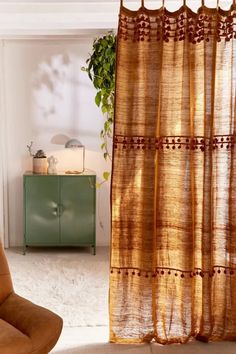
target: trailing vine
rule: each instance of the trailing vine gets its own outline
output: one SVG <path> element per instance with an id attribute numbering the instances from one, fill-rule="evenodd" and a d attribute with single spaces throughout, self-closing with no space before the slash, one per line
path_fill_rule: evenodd
<path id="1" fill-rule="evenodd" d="M 95 98 L 95 102 L 98 107 L 100 107 L 105 118 L 103 128 L 100 133 L 100 136 L 102 140 L 101 147 L 105 161 L 111 160 L 111 154 L 109 150 L 109 140 L 112 136 L 112 131 L 114 116 L 114 104 L 115 82 L 116 39 L 114 32 L 108 32 L 107 34 L 97 38 L 93 41 L 93 51 L 89 58 L 86 61 L 87 67 L 82 67 L 82 70 L 87 72 L 90 80 L 92 81 L 93 85 L 97 91 Z M 108 180 L 111 173 L 107 171 L 103 173 L 104 182 Z"/>

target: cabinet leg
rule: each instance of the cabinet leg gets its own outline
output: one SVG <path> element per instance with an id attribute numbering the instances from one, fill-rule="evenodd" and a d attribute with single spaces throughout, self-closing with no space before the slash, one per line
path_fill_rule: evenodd
<path id="1" fill-rule="evenodd" d="M 24 243 L 23 248 L 23 255 L 26 255 L 26 245 Z"/>
<path id="2" fill-rule="evenodd" d="M 91 246 L 92 250 L 92 254 L 95 255 L 96 255 L 96 246 L 94 245 Z"/>

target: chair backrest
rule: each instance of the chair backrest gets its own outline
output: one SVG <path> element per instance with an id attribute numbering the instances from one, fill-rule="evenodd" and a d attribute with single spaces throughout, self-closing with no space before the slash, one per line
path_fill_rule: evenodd
<path id="1" fill-rule="evenodd" d="M 0 241 L 0 305 L 13 291 L 13 287 L 10 273 L 4 250 L 2 245 Z"/>

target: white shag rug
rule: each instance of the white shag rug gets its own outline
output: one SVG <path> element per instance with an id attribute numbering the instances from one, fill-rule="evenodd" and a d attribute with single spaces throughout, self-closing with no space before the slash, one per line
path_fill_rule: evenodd
<path id="1" fill-rule="evenodd" d="M 37 304 L 47 308 L 60 315 L 64 321 L 64 326 L 68 327 L 89 326 L 108 326 L 108 289 L 109 267 L 109 253 L 108 248 L 102 247 L 98 247 L 96 256 L 91 255 L 89 249 L 65 249 L 33 248 L 27 249 L 26 256 L 22 255 L 22 249 L 19 248 L 7 249 L 6 253 L 13 281 L 15 292 L 20 295 Z"/>

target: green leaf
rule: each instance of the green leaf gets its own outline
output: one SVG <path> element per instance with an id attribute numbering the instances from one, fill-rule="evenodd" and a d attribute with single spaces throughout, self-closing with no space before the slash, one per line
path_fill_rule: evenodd
<path id="1" fill-rule="evenodd" d="M 98 107 L 100 106 L 101 100 L 101 91 L 98 91 L 95 97 L 95 102 Z"/>
<path id="2" fill-rule="evenodd" d="M 97 181 L 96 186 L 97 189 L 101 188 L 101 183 L 98 183 Z"/>
<path id="3" fill-rule="evenodd" d="M 104 69 L 108 71 L 109 71 L 110 67 L 110 63 L 105 63 L 103 66 Z"/>
<path id="4" fill-rule="evenodd" d="M 103 155 L 105 160 L 107 160 L 108 154 L 106 151 Z"/>
<path id="5" fill-rule="evenodd" d="M 107 98 L 103 96 L 102 99 L 102 107 L 105 106 L 107 107 L 108 106 L 108 102 Z"/>
<path id="6" fill-rule="evenodd" d="M 107 40 L 105 38 L 107 37 L 103 37 L 102 42 L 101 40 L 101 45 L 104 47 L 108 46 L 107 45 Z"/>
<path id="7" fill-rule="evenodd" d="M 106 57 L 108 57 L 113 54 L 112 53 L 111 45 L 109 43 L 107 50 L 106 48 L 106 52 L 105 53 Z"/>
<path id="8" fill-rule="evenodd" d="M 107 112 L 107 107 L 103 105 L 102 108 L 102 112 L 103 114 Z"/>
<path id="9" fill-rule="evenodd" d="M 110 172 L 105 171 L 103 174 L 103 177 L 106 182 L 108 180 L 110 176 Z"/>
<path id="10" fill-rule="evenodd" d="M 96 89 L 100 89 L 102 81 L 103 80 L 99 77 L 95 76 L 93 82 L 94 85 Z"/>
<path id="11" fill-rule="evenodd" d="M 108 120 L 104 122 L 104 128 L 105 132 L 110 132 L 111 128 L 111 125 L 109 121 Z"/>
<path id="12" fill-rule="evenodd" d="M 93 61 L 91 60 L 90 59 L 88 67 L 88 71 L 90 71 L 93 65 Z"/>

